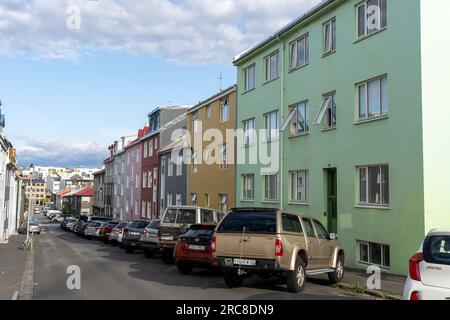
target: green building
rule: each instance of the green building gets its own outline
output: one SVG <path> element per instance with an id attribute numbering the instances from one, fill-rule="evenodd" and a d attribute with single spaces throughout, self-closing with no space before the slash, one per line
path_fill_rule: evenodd
<path id="1" fill-rule="evenodd" d="M 426 234 L 433 228 L 450 226 L 450 166 L 448 162 L 450 146 L 450 111 L 447 94 L 450 83 L 450 64 L 447 32 L 450 28 L 450 1 L 442 0 L 329 0 L 323 2 L 273 35 L 235 58 L 234 63 L 237 67 L 238 99 L 237 127 L 246 131 L 244 142 L 236 147 L 238 158 L 245 155 L 246 161 L 237 165 L 237 207 L 273 207 L 317 217 L 333 232 L 337 233 L 346 251 L 346 263 L 348 267 L 365 268 L 369 265 L 378 265 L 386 273 L 407 274 L 408 260 L 417 249 Z M 250 155 L 276 144 L 276 152 L 271 151 L 278 164 L 267 171 L 260 161 L 252 162 Z M 261 139 L 252 130 L 268 129 Z"/>

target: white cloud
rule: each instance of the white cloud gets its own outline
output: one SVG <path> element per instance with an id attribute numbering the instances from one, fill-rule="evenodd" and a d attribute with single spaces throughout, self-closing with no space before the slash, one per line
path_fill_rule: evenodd
<path id="1" fill-rule="evenodd" d="M 106 156 L 108 151 L 106 146 L 106 144 L 91 142 L 68 142 L 51 139 L 40 139 L 21 137 L 15 140 L 19 160 L 21 165 L 28 165 L 32 163 L 39 165 L 46 165 L 71 166 L 81 165 L 90 166 L 98 166 Z"/>
<path id="2" fill-rule="evenodd" d="M 66 59 L 75 60 L 84 52 L 92 50 L 118 50 L 133 53 L 150 54 L 177 63 L 229 63 L 236 54 L 261 40 L 304 12 L 321 0 L 131 0 L 2 0 L 0 4 L 0 35 L 2 39 L 0 46 L 0 54 L 32 54 L 41 59 Z M 68 5 L 77 4 L 81 11 L 81 30 L 70 30 L 65 26 L 69 16 L 66 12 Z"/>

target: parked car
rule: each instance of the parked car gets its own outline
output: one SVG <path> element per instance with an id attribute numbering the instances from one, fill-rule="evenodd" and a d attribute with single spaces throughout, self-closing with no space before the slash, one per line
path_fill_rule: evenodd
<path id="1" fill-rule="evenodd" d="M 144 251 L 145 256 L 148 258 L 152 258 L 156 254 L 161 253 L 161 247 L 159 237 L 160 221 L 162 221 L 158 219 L 154 220 L 144 229 L 140 239 L 140 243 L 141 247 Z"/>
<path id="2" fill-rule="evenodd" d="M 103 226 L 107 224 L 107 222 L 101 221 L 92 221 L 87 223 L 85 228 L 84 231 L 84 236 L 87 240 L 91 240 L 93 238 L 99 238 L 100 236 L 100 231 Z"/>
<path id="3" fill-rule="evenodd" d="M 140 241 L 141 235 L 146 227 L 151 223 L 147 220 L 134 220 L 128 224 L 123 230 L 123 236 L 122 243 L 123 241 L 123 246 L 127 253 L 133 253 L 136 249 L 140 249 Z"/>
<path id="4" fill-rule="evenodd" d="M 74 232 L 79 236 L 84 236 L 84 231 L 86 227 L 88 222 L 95 221 L 104 221 L 106 222 L 110 220 L 110 219 L 106 217 L 92 216 L 85 215 L 81 215 L 78 219 L 78 220 L 74 228 Z"/>
<path id="5" fill-rule="evenodd" d="M 194 267 L 203 267 L 212 268 L 214 260 L 211 247 L 212 240 L 215 229 L 215 225 L 192 225 L 187 233 L 180 236 L 176 244 L 174 252 L 174 260 L 181 274 L 190 274 Z M 215 267 L 219 266 L 216 263 Z"/>
<path id="6" fill-rule="evenodd" d="M 99 240 L 105 243 L 108 243 L 109 239 L 109 236 L 113 228 L 117 226 L 119 224 L 116 222 L 111 221 L 107 223 L 101 227 L 99 235 Z"/>
<path id="7" fill-rule="evenodd" d="M 339 243 L 335 234 L 329 235 L 324 226 L 316 219 L 278 211 L 274 209 L 247 208 L 245 209 L 233 209 L 222 221 L 218 227 L 213 238 L 212 245 L 214 256 L 218 261 L 224 275 L 224 279 L 227 286 L 231 288 L 242 286 L 244 278 L 257 274 L 264 278 L 268 276 L 280 276 L 286 280 L 289 292 L 301 292 L 305 288 L 306 277 L 311 275 L 328 274 L 329 281 L 334 284 L 340 282 L 344 276 L 344 251 Z"/>
<path id="8" fill-rule="evenodd" d="M 416 254 L 409 260 L 409 275 L 406 281 L 403 296 L 404 300 L 450 300 L 450 229 L 433 229 L 426 237 Z"/>
<path id="9" fill-rule="evenodd" d="M 34 214 L 40 214 L 41 213 L 41 209 L 38 207 L 34 207 L 33 212 L 34 210 Z"/>
<path id="10" fill-rule="evenodd" d="M 29 233 L 32 234 L 40 234 L 42 230 L 41 231 L 41 226 L 36 222 L 30 222 L 29 225 Z M 19 226 L 18 231 L 19 234 L 26 234 L 27 232 L 27 222 L 24 222 Z"/>
<path id="11" fill-rule="evenodd" d="M 162 248 L 162 256 L 165 263 L 173 263 L 173 251 L 179 236 L 187 232 L 191 225 L 196 224 L 204 224 L 217 225 L 222 219 L 224 215 L 223 213 L 210 209 L 193 206 L 178 206 L 167 208 L 161 220 L 160 229 L 160 241 Z"/>
<path id="12" fill-rule="evenodd" d="M 77 220 L 71 217 L 64 219 L 61 224 L 61 229 L 66 230 L 64 231 L 69 231 L 70 229 L 70 228 L 69 224 L 71 223 L 75 223 L 76 221 Z"/>
<path id="13" fill-rule="evenodd" d="M 52 218 L 52 222 L 57 222 L 62 223 L 65 219 L 65 218 L 62 214 L 58 214 Z"/>
<path id="14" fill-rule="evenodd" d="M 122 243 L 123 235 L 123 230 L 127 225 L 127 223 L 120 223 L 112 229 L 108 239 L 111 246 L 115 246 L 119 245 L 122 249 L 123 247 Z"/>
<path id="15" fill-rule="evenodd" d="M 62 212 L 58 210 L 50 210 L 46 213 L 48 214 L 46 215 L 49 220 L 53 219 L 56 215 L 60 214 L 61 216 Z"/>

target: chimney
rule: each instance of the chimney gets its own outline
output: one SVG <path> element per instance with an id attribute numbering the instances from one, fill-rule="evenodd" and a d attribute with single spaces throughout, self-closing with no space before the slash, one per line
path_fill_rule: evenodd
<path id="1" fill-rule="evenodd" d="M 123 137 L 121 138 L 122 144 L 122 151 L 125 147 L 125 137 Z"/>

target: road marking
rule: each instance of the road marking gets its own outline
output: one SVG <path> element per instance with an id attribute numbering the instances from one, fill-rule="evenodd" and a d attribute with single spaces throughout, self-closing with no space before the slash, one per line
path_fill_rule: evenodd
<path id="1" fill-rule="evenodd" d="M 18 291 L 16 291 L 13 295 L 11 299 L 12 300 L 19 300 L 20 296 L 20 292 Z"/>

